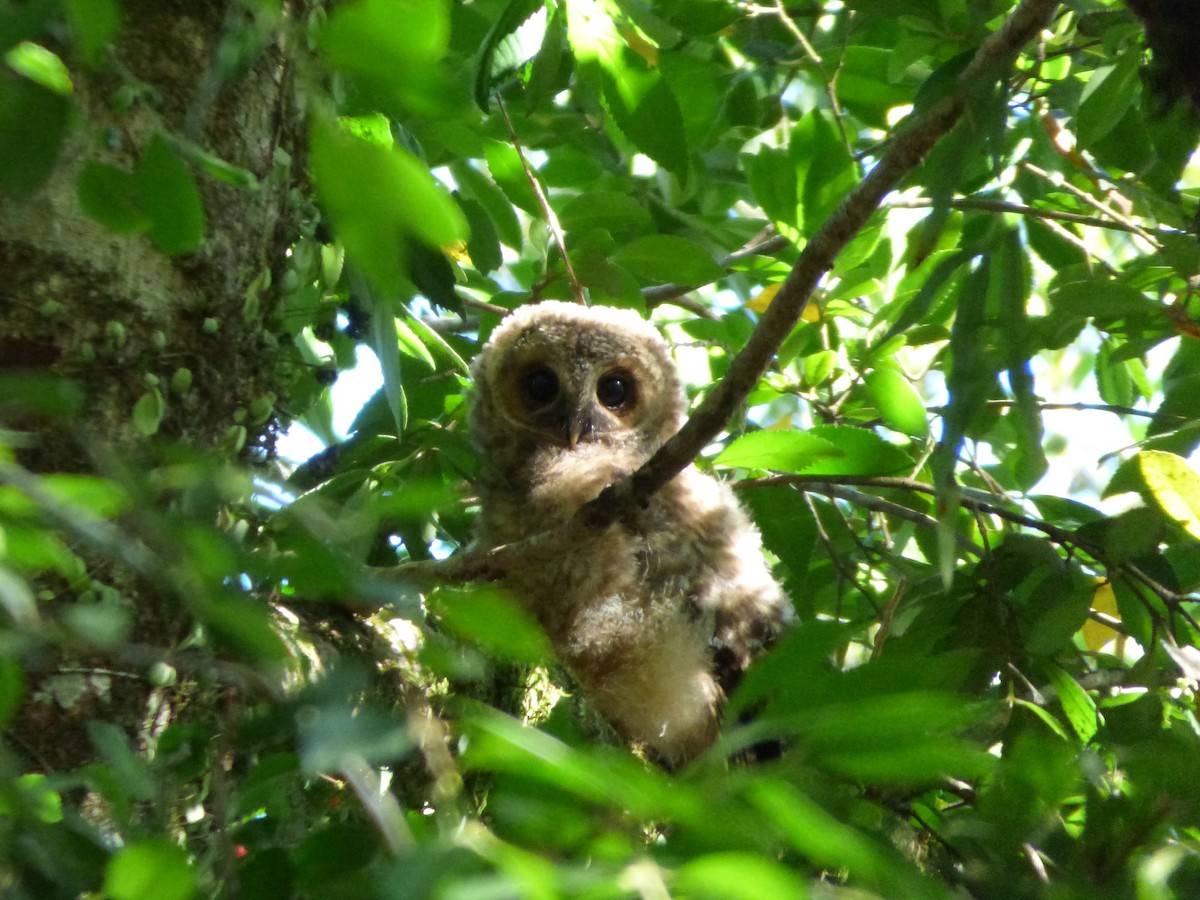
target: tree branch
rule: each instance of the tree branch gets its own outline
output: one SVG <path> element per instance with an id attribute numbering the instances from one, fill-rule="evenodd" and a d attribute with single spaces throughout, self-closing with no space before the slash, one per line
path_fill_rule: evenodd
<path id="1" fill-rule="evenodd" d="M 929 150 L 959 121 L 975 80 L 994 73 L 1006 64 L 1044 27 L 1059 4 L 1054 0 L 1023 0 L 1006 22 L 986 40 L 962 74 L 956 90 L 894 137 L 875 167 L 812 236 L 771 305 L 767 308 L 743 350 L 733 359 L 727 373 L 673 438 L 634 474 L 614 484 L 579 512 L 592 527 L 604 527 L 617 519 L 626 506 L 644 500 L 681 471 L 724 428 L 734 412 L 758 382 L 783 340 L 791 333 L 821 278 L 829 271 L 840 252 L 863 227 L 887 195 L 922 161 Z"/>

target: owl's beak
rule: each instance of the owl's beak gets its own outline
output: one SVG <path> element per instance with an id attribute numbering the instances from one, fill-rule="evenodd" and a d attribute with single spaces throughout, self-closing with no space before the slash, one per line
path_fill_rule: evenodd
<path id="1" fill-rule="evenodd" d="M 574 450 L 581 439 L 585 439 L 590 436 L 593 430 L 593 421 L 589 410 L 585 407 L 576 410 L 566 422 L 564 434 L 568 449 Z"/>

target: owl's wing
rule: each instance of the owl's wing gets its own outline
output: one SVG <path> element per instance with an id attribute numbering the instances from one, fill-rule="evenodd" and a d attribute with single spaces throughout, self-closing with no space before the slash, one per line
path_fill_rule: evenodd
<path id="1" fill-rule="evenodd" d="M 702 574 L 693 585 L 692 599 L 712 626 L 713 674 L 727 695 L 734 689 L 751 661 L 777 638 L 794 618 L 793 608 L 764 560 L 760 535 L 727 485 L 690 468 L 678 477 L 678 513 L 692 528 L 698 556 L 702 559 Z"/>

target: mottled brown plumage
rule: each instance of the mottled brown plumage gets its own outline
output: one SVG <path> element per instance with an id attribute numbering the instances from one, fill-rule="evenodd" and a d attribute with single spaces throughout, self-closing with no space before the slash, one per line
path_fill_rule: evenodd
<path id="1" fill-rule="evenodd" d="M 689 466 L 631 517 L 564 546 L 550 544 L 508 574 L 507 584 L 543 625 L 560 659 L 599 711 L 629 740 L 640 743 L 666 765 L 679 765 L 691 759 L 715 740 L 725 695 L 754 655 L 790 618 L 790 608 L 763 561 L 759 535 L 725 484 Z M 470 424 L 484 463 L 478 540 L 486 547 L 516 541 L 561 526 L 605 487 L 639 467 L 683 424 L 686 403 L 668 346 L 655 329 L 632 311 L 548 301 L 518 309 L 496 329 L 474 365 L 475 392 Z"/>

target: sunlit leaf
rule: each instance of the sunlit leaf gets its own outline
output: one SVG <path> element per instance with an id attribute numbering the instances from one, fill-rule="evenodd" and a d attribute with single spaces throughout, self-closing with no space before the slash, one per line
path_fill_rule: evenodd
<path id="1" fill-rule="evenodd" d="M 780 897 L 803 898 L 809 896 L 806 887 L 792 871 L 778 863 L 750 853 L 719 853 L 706 855 L 686 863 L 676 874 L 674 887 L 685 896 L 718 900 L 773 900 Z"/>
<path id="2" fill-rule="evenodd" d="M 682 178 L 686 175 L 688 164 L 686 131 L 679 105 L 667 81 L 622 39 L 605 4 L 599 0 L 571 0 L 568 4 L 568 34 L 570 45 L 580 66 L 598 67 L 606 104 L 618 126 L 635 147 L 665 169 Z"/>
<path id="3" fill-rule="evenodd" d="M 928 436 L 928 423 L 925 405 L 920 396 L 905 377 L 900 373 L 890 369 L 877 369 L 864 375 L 864 381 L 872 400 L 878 408 L 886 424 L 894 430 L 917 437 Z"/>
<path id="4" fill-rule="evenodd" d="M 196 891 L 196 879 L 186 850 L 166 838 L 149 838 L 123 846 L 113 857 L 105 874 L 104 889 L 113 900 L 188 900 Z"/>
<path id="5" fill-rule="evenodd" d="M 820 460 L 841 456 L 843 451 L 831 442 L 811 433 L 796 431 L 758 431 L 739 437 L 716 457 L 714 464 L 719 466 L 766 469 L 788 472 L 800 472 Z"/>
<path id="6" fill-rule="evenodd" d="M 398 147 L 390 149 L 373 145 L 318 119 L 314 124 L 312 136 L 313 169 L 318 195 L 352 261 L 385 293 L 394 292 L 406 271 L 406 244 L 410 237 L 433 247 L 448 246 L 467 237 L 466 219 L 450 195 L 412 155 Z"/>
<path id="7" fill-rule="evenodd" d="M 435 609 L 450 630 L 502 658 L 529 663 L 541 662 L 548 658 L 550 651 L 544 633 L 534 619 L 508 593 L 492 590 L 442 591 L 436 596 Z"/>
<path id="8" fill-rule="evenodd" d="M 1195 538 L 1200 540 L 1200 476 L 1182 457 L 1161 451 L 1143 451 L 1124 464 L 1113 477 L 1104 495 L 1108 496 L 1128 491 L 1139 491 L 1147 502 L 1151 503 L 1180 525 Z"/>

